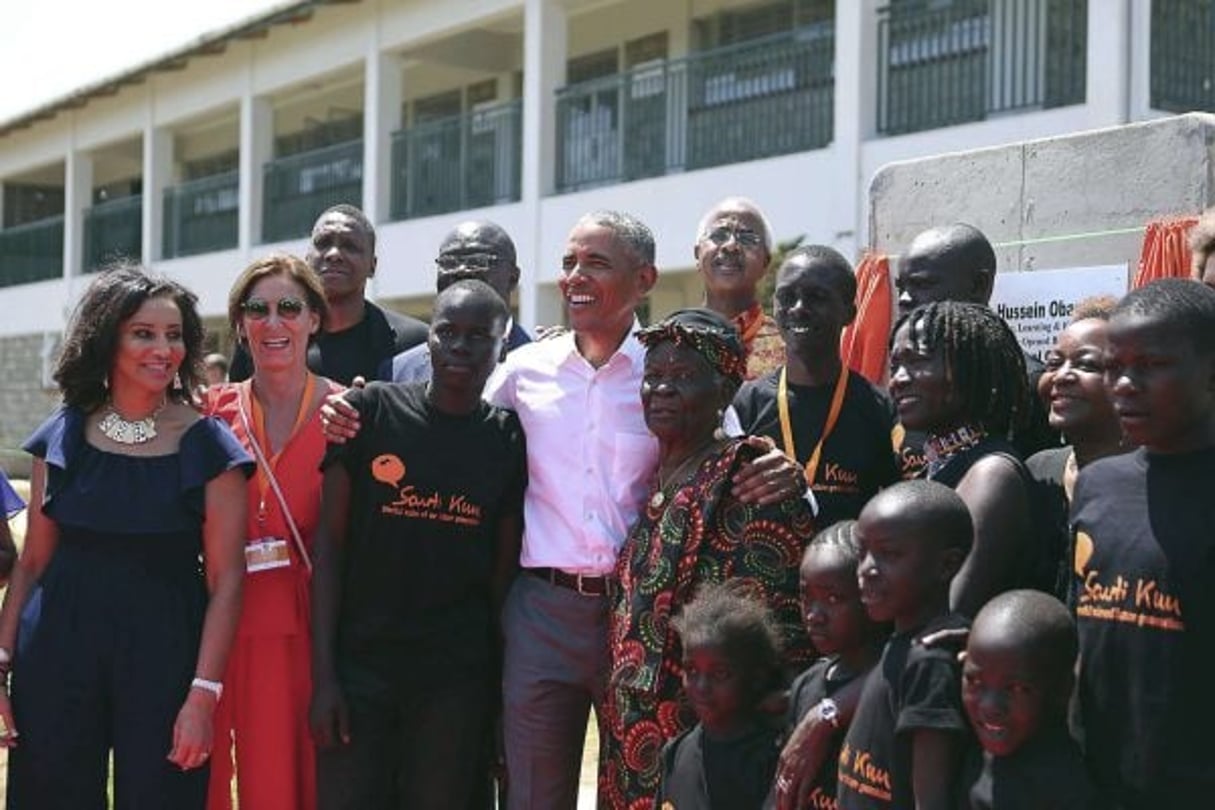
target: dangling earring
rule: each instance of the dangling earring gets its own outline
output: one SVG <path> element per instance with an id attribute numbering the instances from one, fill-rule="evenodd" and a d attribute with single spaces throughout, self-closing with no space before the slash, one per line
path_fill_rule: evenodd
<path id="1" fill-rule="evenodd" d="M 724 428 L 723 422 L 725 410 L 720 408 L 716 412 L 717 425 L 713 433 L 714 440 L 719 442 L 724 441 L 729 438 L 729 437 Z"/>

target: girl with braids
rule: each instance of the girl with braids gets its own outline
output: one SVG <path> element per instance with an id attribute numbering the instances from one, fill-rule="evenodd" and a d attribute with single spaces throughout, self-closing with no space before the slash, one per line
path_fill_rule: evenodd
<path id="1" fill-rule="evenodd" d="M 1008 436 L 1022 425 L 1029 408 L 1029 394 L 1022 352 L 1011 330 L 1000 317 L 984 306 L 957 302 L 934 302 L 913 310 L 897 326 L 892 339 L 890 391 L 902 427 L 926 433 L 924 477 L 952 487 L 966 503 L 976 528 L 973 547 L 951 585 L 951 610 L 972 617 L 991 597 L 1011 588 L 1033 586 L 1048 589 L 1052 582 L 1038 582 L 1043 563 L 1032 550 L 1033 524 L 1030 518 L 1030 479 Z"/>

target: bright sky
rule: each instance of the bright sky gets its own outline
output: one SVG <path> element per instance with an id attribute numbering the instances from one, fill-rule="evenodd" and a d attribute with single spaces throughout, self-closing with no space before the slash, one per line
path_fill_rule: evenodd
<path id="1" fill-rule="evenodd" d="M 286 4 L 287 0 L 0 0 L 0 19 L 4 19 L 4 43 L 0 50 L 0 122 L 6 121 L 64 95 L 198 40 L 199 36 Z"/>

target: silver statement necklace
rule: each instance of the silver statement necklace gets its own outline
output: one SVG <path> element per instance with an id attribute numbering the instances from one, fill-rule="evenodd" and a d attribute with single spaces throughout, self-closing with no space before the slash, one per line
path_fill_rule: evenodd
<path id="1" fill-rule="evenodd" d="M 153 413 L 141 419 L 135 420 L 128 420 L 121 416 L 114 408 L 112 403 L 107 405 L 108 411 L 98 423 L 98 428 L 105 437 L 118 444 L 127 445 L 139 445 L 149 442 L 158 435 L 156 428 L 156 420 L 165 406 L 167 400 L 163 400 Z"/>

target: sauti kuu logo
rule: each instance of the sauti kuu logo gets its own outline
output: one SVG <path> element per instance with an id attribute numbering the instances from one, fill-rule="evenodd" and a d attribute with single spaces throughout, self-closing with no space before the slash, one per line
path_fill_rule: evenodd
<path id="1" fill-rule="evenodd" d="M 846 742 L 840 752 L 838 775 L 838 783 L 859 794 L 872 797 L 880 801 L 892 802 L 892 781 L 889 770 L 875 762 L 870 752 L 859 748 L 852 748 Z"/>
<path id="2" fill-rule="evenodd" d="M 438 491 L 421 491 L 416 486 L 405 483 L 407 468 L 404 462 L 396 455 L 389 453 L 376 456 L 371 462 L 370 471 L 373 479 L 398 491 L 396 499 L 380 506 L 382 514 L 471 526 L 480 526 L 482 519 L 482 507 L 464 494 L 445 494 Z"/>
<path id="3" fill-rule="evenodd" d="M 1126 623 L 1144 627 L 1176 632 L 1185 630 L 1180 597 L 1168 591 L 1167 582 L 1163 585 L 1155 578 L 1134 576 L 1129 573 L 1108 573 L 1091 566 L 1096 548 L 1092 537 L 1082 530 L 1076 530 L 1073 569 L 1081 582 L 1076 613 L 1079 618 Z"/>

